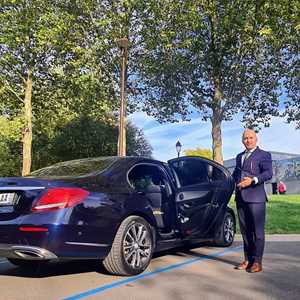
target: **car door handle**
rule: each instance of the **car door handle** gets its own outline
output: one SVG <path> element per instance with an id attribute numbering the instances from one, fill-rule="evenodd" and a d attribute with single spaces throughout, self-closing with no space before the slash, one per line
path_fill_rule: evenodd
<path id="1" fill-rule="evenodd" d="M 187 209 L 191 208 L 193 206 L 192 203 L 185 203 L 181 205 L 183 206 L 183 207 Z"/>

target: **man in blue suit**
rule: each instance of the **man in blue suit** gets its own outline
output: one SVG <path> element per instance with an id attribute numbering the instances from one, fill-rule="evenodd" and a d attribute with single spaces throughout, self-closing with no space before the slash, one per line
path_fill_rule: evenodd
<path id="1" fill-rule="evenodd" d="M 257 146 L 257 137 L 255 131 L 247 129 L 243 132 L 242 141 L 246 149 L 236 157 L 236 166 L 232 175 L 236 183 L 236 197 L 235 197 L 241 232 L 243 238 L 245 259 L 235 268 L 239 270 L 246 270 L 247 272 L 254 273 L 262 271 L 262 259 L 264 250 L 265 238 L 265 231 L 264 233 L 267 196 L 264 187 L 264 182 L 272 178 L 272 161 L 270 153 L 262 150 Z"/>

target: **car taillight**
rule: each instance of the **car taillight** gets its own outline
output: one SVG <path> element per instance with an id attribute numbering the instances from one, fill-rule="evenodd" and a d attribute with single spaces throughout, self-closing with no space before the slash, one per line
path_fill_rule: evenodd
<path id="1" fill-rule="evenodd" d="M 49 231 L 48 228 L 42 227 L 19 227 L 19 230 L 25 232 L 47 232 Z"/>
<path id="2" fill-rule="evenodd" d="M 83 189 L 79 188 L 53 188 L 46 191 L 37 202 L 31 210 L 35 212 L 42 211 L 46 211 L 60 209 L 70 207 L 75 205 L 83 201 L 89 194 L 89 192 Z"/>

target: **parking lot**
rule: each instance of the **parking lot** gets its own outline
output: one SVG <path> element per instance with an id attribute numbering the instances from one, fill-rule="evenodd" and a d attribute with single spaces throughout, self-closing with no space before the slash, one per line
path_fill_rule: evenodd
<path id="1" fill-rule="evenodd" d="M 266 249 L 264 263 L 264 269 L 262 273 L 252 274 L 242 271 L 233 270 L 234 266 L 240 260 L 242 252 L 240 236 L 231 248 L 218 248 L 203 246 L 191 249 L 178 249 L 157 254 L 153 259 L 149 267 L 143 274 L 133 277 L 120 277 L 108 275 L 99 264 L 87 262 L 73 262 L 49 265 L 35 271 L 25 271 L 12 265 L 4 259 L 0 257 L 0 272 L 1 300 L 24 299 L 124 299 L 173 299 L 177 300 L 184 299 L 299 299 L 300 291 L 300 260 L 299 256 L 300 242 L 300 236 L 296 235 L 280 236 L 267 236 Z"/>

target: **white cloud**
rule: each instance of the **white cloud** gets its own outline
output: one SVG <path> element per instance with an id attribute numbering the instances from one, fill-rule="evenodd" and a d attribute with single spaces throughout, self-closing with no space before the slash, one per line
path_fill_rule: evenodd
<path id="1" fill-rule="evenodd" d="M 259 136 L 260 143 L 264 149 L 269 150 L 283 152 L 300 154 L 300 130 L 296 130 L 294 124 L 286 124 L 282 118 L 277 117 L 272 119 L 271 126 L 268 128 L 264 128 Z"/>
<path id="2" fill-rule="evenodd" d="M 138 126 L 138 127 L 142 128 L 146 128 L 148 126 L 152 123 L 154 123 L 155 125 L 156 121 L 153 118 L 142 112 L 136 112 L 136 113 L 129 115 L 128 119 Z"/>
<path id="3" fill-rule="evenodd" d="M 211 132 L 211 126 L 210 122 L 204 122 L 198 117 L 193 118 L 190 122 L 184 122 L 160 124 L 144 113 L 139 112 L 132 115 L 130 118 L 137 126 L 143 129 L 146 137 L 153 148 L 153 156 L 157 159 L 165 161 L 177 156 L 175 145 L 179 139 L 183 146 L 183 150 L 198 147 L 207 148 L 211 148 L 212 143 Z M 273 118 L 269 128 L 264 128 L 258 133 L 259 146 L 266 150 L 294 153 L 300 153 L 300 130 L 295 130 L 294 126 L 290 124 L 286 124 L 282 118 Z M 224 159 L 235 157 L 237 153 L 243 151 L 243 146 L 241 142 L 241 137 L 243 130 L 243 126 L 237 116 L 233 121 L 227 122 L 223 122 L 222 126 L 223 148 Z"/>

